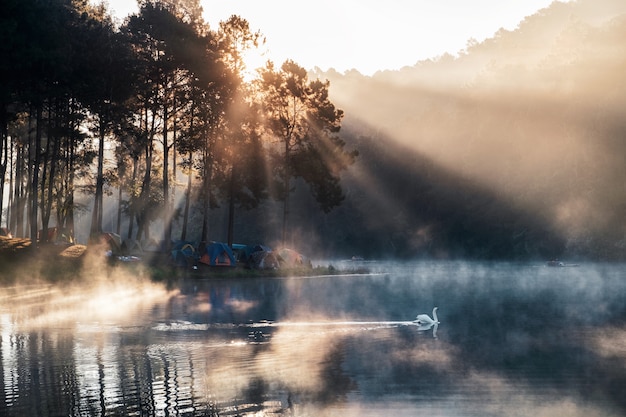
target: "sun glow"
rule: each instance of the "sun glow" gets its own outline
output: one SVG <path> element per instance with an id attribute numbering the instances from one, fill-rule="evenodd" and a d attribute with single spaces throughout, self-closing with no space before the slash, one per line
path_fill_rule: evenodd
<path id="1" fill-rule="evenodd" d="M 6 322 L 8 316 L 4 316 L 2 326 L 8 325 L 24 330 L 35 330 L 51 326 L 72 327 L 81 324 L 123 325 L 130 323 L 136 325 L 134 313 L 139 309 L 146 308 L 176 296 L 177 292 L 168 290 L 162 285 L 153 283 L 139 270 L 132 271 L 127 268 L 107 265 L 103 250 L 94 250 L 84 256 L 81 276 L 86 277 L 76 282 L 69 282 L 62 285 L 41 283 L 27 265 L 23 269 L 24 276 L 19 280 L 21 283 L 12 287 L 5 287 L 0 290 L 0 302 L 3 306 L 2 312 L 11 315 L 10 323 Z"/>
<path id="2" fill-rule="evenodd" d="M 429 3 L 394 0 L 384 2 L 348 0 L 339 3 L 328 0 L 319 1 L 304 10 L 284 0 L 275 1 L 268 3 L 255 0 L 220 1 L 216 0 L 201 0 L 205 19 L 213 30 L 217 29 L 220 21 L 226 21 L 233 13 L 249 21 L 251 27 L 260 30 L 267 38 L 270 54 L 264 57 L 280 64 L 290 58 L 307 69 L 320 68 L 325 69 L 333 68 L 341 72 L 354 69 L 369 76 L 379 70 L 395 69 L 414 64 L 420 60 L 440 56 L 446 53 L 455 54 L 464 49 L 470 39 L 481 41 L 503 28 L 511 30 L 525 17 L 550 4 L 553 0 L 503 1 L 470 2 L 457 0 Z M 110 7 L 120 19 L 138 10 L 136 4 L 125 0 L 109 0 Z"/>
<path id="3" fill-rule="evenodd" d="M 258 70 L 264 67 L 271 56 L 270 52 L 265 45 L 261 45 L 258 47 L 249 49 L 243 53 L 242 57 L 245 67 L 242 72 L 242 77 L 245 82 L 249 82 L 257 78 L 258 74 Z"/>

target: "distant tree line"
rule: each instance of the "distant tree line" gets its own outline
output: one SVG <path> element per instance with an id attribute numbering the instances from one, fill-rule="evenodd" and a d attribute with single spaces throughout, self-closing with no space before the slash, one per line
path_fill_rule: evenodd
<path id="1" fill-rule="evenodd" d="M 210 240 L 209 220 L 212 207 L 228 207 L 228 242 L 233 243 L 235 209 L 252 209 L 269 198 L 282 204 L 282 239 L 288 239 L 291 194 L 297 184 L 307 184 L 319 207 L 327 213 L 344 200 L 339 174 L 355 161 L 356 151 L 345 151 L 345 143 L 338 135 L 344 113 L 328 99 L 329 82 L 310 78 L 305 70 L 291 60 L 278 67 L 269 61 L 250 82 L 244 78 L 244 52 L 262 42 L 262 34 L 251 31 L 247 21 L 234 15 L 213 31 L 203 20 L 198 0 L 141 0 L 138 13 L 127 17 L 121 25 L 116 25 L 104 4 L 94 6 L 86 0 L 4 0 L 0 5 L 0 182 L 0 200 L 6 208 L 0 215 L 0 223 L 16 235 L 36 239 L 41 228 L 44 241 L 49 227 L 55 226 L 71 236 L 74 232 L 76 212 L 91 209 L 90 236 L 102 233 L 105 194 L 117 191 L 117 223 L 114 231 L 129 239 L 150 238 L 150 225 L 161 221 L 163 233 L 157 240 L 189 239 L 190 230 L 200 230 L 200 240 Z M 181 171 L 187 175 L 181 205 L 175 205 L 177 189 Z M 77 191 L 93 195 L 93 204 L 81 205 L 74 202 Z M 200 224 L 190 224 L 192 208 L 200 211 Z M 172 219 L 180 219 L 179 234 L 173 235 Z"/>

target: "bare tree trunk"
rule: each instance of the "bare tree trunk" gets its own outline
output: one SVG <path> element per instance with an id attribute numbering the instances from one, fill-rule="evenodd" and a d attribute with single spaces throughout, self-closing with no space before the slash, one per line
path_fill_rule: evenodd
<path id="1" fill-rule="evenodd" d="M 135 191 L 135 187 L 137 178 L 138 162 L 138 157 L 135 156 L 133 159 L 133 170 L 131 179 L 131 183 L 130 190 L 131 188 L 131 193 L 129 197 L 130 202 L 129 211 L 129 224 L 127 234 L 127 238 L 131 240 L 133 233 L 133 228 L 135 217 L 135 209 L 136 199 L 139 197 L 134 195 Z"/>
<path id="2" fill-rule="evenodd" d="M 11 141 L 10 148 L 9 164 L 10 164 L 9 172 L 10 172 L 9 182 L 9 186 L 8 190 L 9 194 L 7 214 L 6 225 L 7 228 L 15 233 L 15 229 L 13 228 L 14 208 L 15 208 L 14 191 L 16 174 L 15 169 L 16 171 L 15 156 L 16 158 L 15 146 L 14 141 Z"/>
<path id="3" fill-rule="evenodd" d="M 289 139 L 285 143 L 285 157 L 284 176 L 283 180 L 284 184 L 284 195 L 283 210 L 282 233 L 282 245 L 285 246 L 287 245 L 287 232 L 289 213 L 290 186 L 290 178 L 291 178 L 289 165 L 290 163 L 290 152 Z"/>
<path id="4" fill-rule="evenodd" d="M 171 191 L 172 193 L 171 198 L 170 209 L 170 213 L 174 213 L 174 208 L 177 204 L 177 196 L 176 198 L 178 184 L 177 181 L 177 136 L 178 130 L 177 119 L 178 111 L 176 108 L 176 100 L 174 97 L 174 106 L 175 111 L 173 123 L 172 142 L 172 183 L 173 183 Z M 169 238 L 171 241 L 171 234 L 173 232 L 171 229 Z M 172 221 L 170 218 L 170 225 Z"/>
<path id="5" fill-rule="evenodd" d="M 24 182 L 25 150 L 23 146 L 16 146 L 15 169 L 15 177 L 13 189 L 13 208 L 11 211 L 11 229 L 16 237 L 24 237 L 24 210 L 25 206 L 24 193 Z"/>
<path id="6" fill-rule="evenodd" d="M 204 196 L 203 203 L 203 214 L 201 240 L 203 242 L 208 242 L 209 230 L 210 203 L 211 191 L 212 167 L 213 157 L 212 159 L 210 144 L 212 132 L 205 137 L 204 158 L 203 192 Z"/>
<path id="7" fill-rule="evenodd" d="M 190 163 L 186 193 L 183 224 L 181 235 L 181 240 L 186 240 L 188 222 L 189 216 L 189 212 L 191 201 L 191 197 L 192 177 L 193 173 L 191 165 L 193 158 L 193 154 L 191 151 L 189 154 L 189 159 Z"/>
<path id="8" fill-rule="evenodd" d="M 211 170 L 209 166 L 210 162 L 207 160 L 205 160 L 204 176 L 203 181 L 203 192 L 204 196 L 203 201 L 203 218 L 202 223 L 201 242 L 208 242 L 209 227 L 210 205 L 210 185 L 211 187 L 210 174 Z"/>
<path id="9" fill-rule="evenodd" d="M 9 159 L 8 160 L 9 149 L 8 126 L 6 114 L 6 110 L 3 105 L 2 111 L 2 115 L 0 115 L 0 224 L 2 224 L 2 205 L 4 201 L 4 187 Z M 7 222 L 8 225 L 8 219 Z"/>
<path id="10" fill-rule="evenodd" d="M 75 172 L 74 167 L 76 146 L 73 133 L 72 134 L 72 138 L 70 142 L 68 168 L 68 175 L 69 175 L 67 191 L 67 212 L 65 224 L 65 228 L 68 232 L 73 242 L 75 242 L 74 208 L 74 190 Z"/>
<path id="11" fill-rule="evenodd" d="M 171 239 L 172 225 L 172 220 L 169 190 L 169 154 L 168 131 L 168 109 L 167 98 L 165 101 L 163 112 L 163 205 L 164 203 L 163 212 L 163 217 L 164 221 L 163 228 L 163 243 L 169 247 Z"/>
<path id="12" fill-rule="evenodd" d="M 31 157 L 31 172 L 32 172 L 30 184 L 29 213 L 30 231 L 30 236 L 33 246 L 37 241 L 38 227 L 38 200 L 39 178 L 39 173 L 41 162 L 42 125 L 43 112 L 42 109 L 42 104 L 38 104 L 36 110 L 36 128 L 34 142 L 29 148 Z"/>
<path id="13" fill-rule="evenodd" d="M 140 209 L 139 213 L 137 229 L 137 238 L 139 241 L 148 227 L 147 210 L 149 210 L 149 203 L 151 188 L 151 173 L 153 149 L 153 137 L 152 134 L 146 147 L 145 151 L 146 163 L 146 167 L 139 198 L 140 203 L 139 208 Z M 154 118 L 153 120 L 153 127 L 154 125 Z"/>
<path id="14" fill-rule="evenodd" d="M 47 206 L 46 201 L 46 185 L 48 178 L 48 169 L 49 159 L 51 152 L 52 132 L 52 122 L 51 115 L 52 113 L 51 104 L 49 104 L 47 114 L 48 122 L 47 124 L 48 128 L 45 153 L 44 151 L 42 158 L 40 182 L 39 193 L 40 191 L 39 200 L 41 219 L 41 232 L 39 238 L 41 242 L 48 242 L 48 219 L 46 211 Z"/>
<path id="15" fill-rule="evenodd" d="M 48 235 L 49 222 L 52 211 L 55 181 L 56 170 L 58 163 L 58 157 L 60 149 L 60 138 L 53 135 L 54 127 L 59 127 L 61 124 L 59 112 L 59 106 L 57 103 L 55 112 L 49 111 L 49 131 L 47 143 L 47 151 L 46 162 L 44 165 L 49 165 L 47 187 L 47 196 L 43 199 L 44 193 L 44 181 L 42 181 L 42 228 L 46 243 L 49 241 L 49 233 Z M 51 115 L 52 113 L 54 117 L 54 121 Z M 57 223 L 57 227 L 62 226 Z"/>
<path id="16" fill-rule="evenodd" d="M 287 231 L 289 214 L 289 200 L 290 192 L 288 188 L 289 186 L 289 179 L 287 179 L 286 184 L 287 189 L 284 200 L 283 207 L 282 233 L 282 245 L 285 246 L 287 245 L 287 239 L 288 235 Z"/>
<path id="17" fill-rule="evenodd" d="M 234 237 L 234 227 L 235 205 L 235 176 L 236 172 L 234 164 L 231 170 L 229 189 L 229 200 L 228 215 L 227 238 L 227 242 L 228 246 L 232 248 Z"/>
<path id="18" fill-rule="evenodd" d="M 122 207 L 122 186 L 121 182 L 122 178 L 119 179 L 120 182 L 118 188 L 118 197 L 117 212 L 117 216 L 116 233 L 121 236 L 121 229 Z"/>
<path id="19" fill-rule="evenodd" d="M 90 236 L 95 236 L 102 232 L 102 220 L 103 198 L 103 188 L 104 180 L 103 173 L 104 151 L 105 127 L 101 115 L 99 125 L 99 137 L 98 158 L 97 171 L 96 186 L 90 231 Z"/>

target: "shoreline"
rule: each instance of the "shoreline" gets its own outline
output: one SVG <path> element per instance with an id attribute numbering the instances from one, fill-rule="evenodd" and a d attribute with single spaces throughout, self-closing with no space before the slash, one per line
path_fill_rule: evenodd
<path id="1" fill-rule="evenodd" d="M 99 253 L 100 248 L 77 244 L 43 244 L 33 247 L 30 239 L 0 237 L 0 284 L 10 284 L 31 280 L 39 280 L 53 283 L 76 282 L 93 278 L 94 272 L 109 276 L 117 267 L 121 271 L 135 273 L 156 282 L 167 282 L 181 279 L 204 280 L 231 280 L 265 278 L 285 279 L 290 278 L 318 278 L 336 276 L 363 276 L 371 273 L 366 267 L 343 269 L 332 265 L 309 267 L 289 267 L 273 269 L 251 269 L 241 265 L 225 267 L 201 265 L 194 269 L 174 265 L 167 253 L 149 252 L 140 257 L 114 256 L 107 258 L 104 252 Z"/>

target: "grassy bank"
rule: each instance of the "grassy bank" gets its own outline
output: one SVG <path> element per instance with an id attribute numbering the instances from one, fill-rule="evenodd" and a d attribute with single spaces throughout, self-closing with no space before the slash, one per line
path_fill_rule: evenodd
<path id="1" fill-rule="evenodd" d="M 22 238 L 9 238 L 0 236 L 0 282 L 7 283 L 32 279 L 42 279 L 53 281 L 78 279 L 79 277 L 87 247 L 83 245 L 57 245 L 53 244 L 33 245 L 30 239 Z"/>

